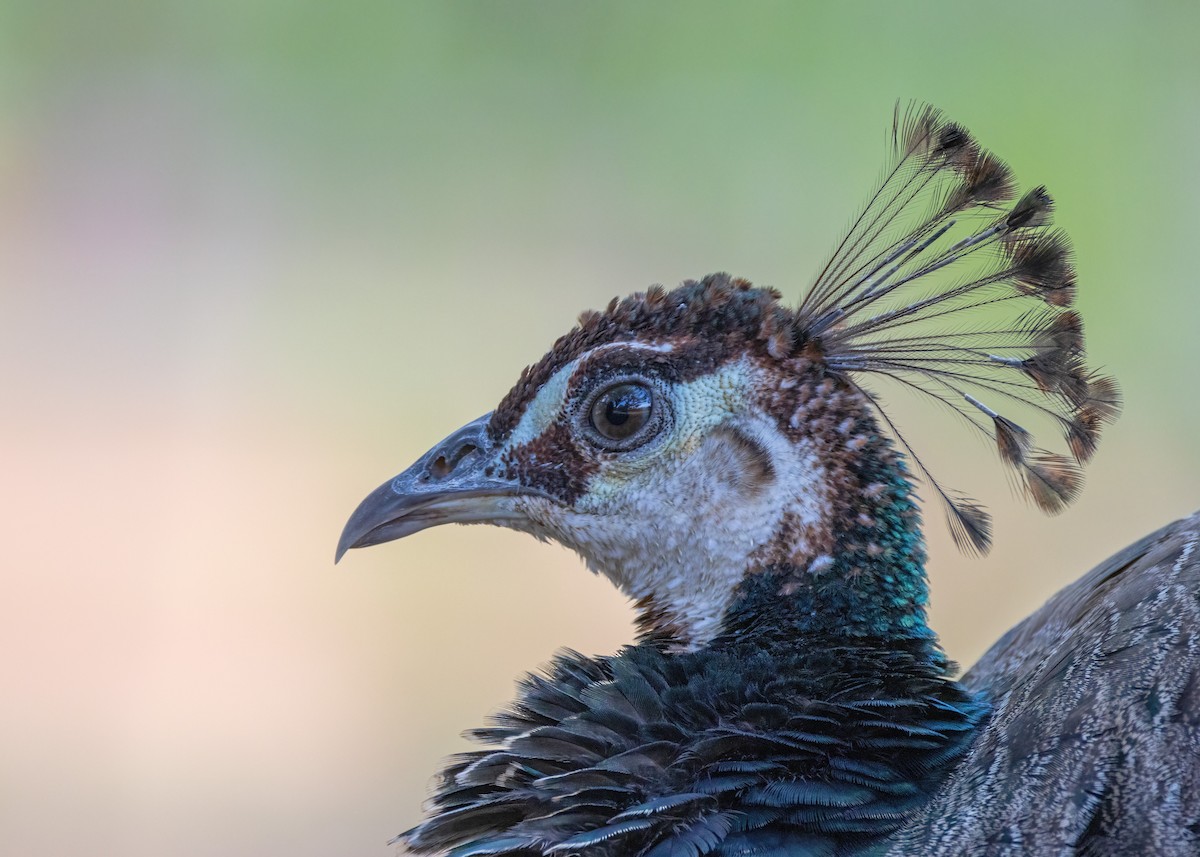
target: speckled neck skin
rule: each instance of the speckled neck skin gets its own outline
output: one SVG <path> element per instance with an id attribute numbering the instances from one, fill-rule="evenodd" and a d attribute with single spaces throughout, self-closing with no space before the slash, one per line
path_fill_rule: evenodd
<path id="1" fill-rule="evenodd" d="M 748 360 L 736 360 L 686 382 L 676 381 L 661 393 L 672 402 L 674 432 L 666 445 L 643 456 L 597 462 L 586 490 L 579 490 L 570 508 L 534 497 L 520 501 L 528 529 L 577 550 L 591 569 L 604 575 L 637 604 L 642 638 L 653 637 L 677 651 L 699 649 L 721 633 L 723 620 L 744 577 L 786 546 L 785 555 L 802 565 L 822 551 L 831 508 L 824 464 L 811 439 L 791 432 L 774 414 L 764 410 L 755 392 L 773 387 L 777 376 L 770 367 Z M 513 435 L 514 459 L 525 461 L 547 459 L 533 448 L 548 431 L 528 424 L 562 412 L 562 406 L 548 402 L 571 388 L 565 377 L 587 372 L 587 363 L 568 365 L 544 388 Z M 606 355 L 598 349 L 588 355 L 593 363 Z"/>
<path id="2" fill-rule="evenodd" d="M 864 395 L 846 381 L 801 356 L 783 364 L 768 357 L 735 360 L 690 378 L 664 385 L 662 395 L 672 401 L 675 431 L 663 448 L 619 459 L 589 460 L 562 420 L 576 388 L 588 389 L 590 373 L 607 370 L 606 360 L 651 354 L 686 362 L 688 350 L 629 345 L 622 349 L 600 346 L 564 366 L 542 387 L 507 440 L 507 457 L 526 479 L 570 491 L 570 505 L 535 497 L 521 498 L 514 526 L 568 545 L 636 602 L 640 637 L 675 651 L 695 651 L 751 619 L 780 622 L 796 631 L 822 631 L 842 636 L 932 638 L 925 619 L 926 590 L 920 519 L 903 461 L 880 431 Z M 574 461 L 574 470 L 544 463 Z"/>
<path id="3" fill-rule="evenodd" d="M 860 511 L 842 518 L 847 528 L 835 534 L 831 552 L 804 566 L 783 563 L 766 566 L 745 577 L 722 623 L 725 633 L 750 637 L 766 625 L 790 629 L 798 639 L 813 633 L 827 636 L 890 639 L 902 638 L 936 640 L 927 623 L 928 590 L 924 566 L 925 556 L 919 513 L 906 475 L 896 460 L 893 472 L 862 473 L 864 488 L 870 490 Z"/>
<path id="4" fill-rule="evenodd" d="M 927 623 L 928 592 L 920 512 L 904 461 L 878 426 L 861 393 L 835 377 L 797 365 L 798 382 L 772 391 L 764 398 L 763 407 L 777 415 L 799 442 L 809 443 L 825 467 L 826 515 L 823 527 L 816 531 L 784 526 L 759 558 L 762 563 L 745 577 L 723 620 L 725 632 L 747 633 L 766 623 L 781 623 L 796 631 L 855 637 L 935 639 Z"/>

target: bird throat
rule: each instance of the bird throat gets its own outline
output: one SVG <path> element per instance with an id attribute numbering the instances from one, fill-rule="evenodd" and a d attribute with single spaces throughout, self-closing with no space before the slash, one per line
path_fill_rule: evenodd
<path id="1" fill-rule="evenodd" d="M 928 593 L 920 512 L 905 464 L 855 393 L 820 382 L 793 386 L 767 403 L 779 430 L 732 429 L 717 439 L 729 455 L 743 459 L 734 468 L 757 470 L 752 490 L 744 489 L 736 531 L 713 528 L 696 541 L 736 540 L 769 519 L 770 533 L 751 552 L 739 554 L 745 560 L 723 578 L 709 557 L 731 560 L 714 550 L 694 550 L 698 561 L 690 576 L 717 592 L 725 585 L 724 599 L 712 595 L 704 627 L 693 623 L 688 601 L 663 584 L 656 591 L 636 593 L 640 639 L 660 642 L 675 650 L 694 650 L 718 638 L 775 629 L 804 637 L 814 633 L 838 637 L 935 641 L 926 616 Z"/>

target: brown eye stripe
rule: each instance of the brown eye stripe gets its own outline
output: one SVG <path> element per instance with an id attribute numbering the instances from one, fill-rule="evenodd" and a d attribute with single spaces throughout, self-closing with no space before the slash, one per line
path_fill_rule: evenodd
<path id="1" fill-rule="evenodd" d="M 531 441 L 509 450 L 504 456 L 505 476 L 518 480 L 522 484 L 542 491 L 567 504 L 572 503 L 584 493 L 589 477 L 599 469 L 599 462 L 591 456 L 579 454 L 571 428 L 564 420 L 558 419 Z"/>

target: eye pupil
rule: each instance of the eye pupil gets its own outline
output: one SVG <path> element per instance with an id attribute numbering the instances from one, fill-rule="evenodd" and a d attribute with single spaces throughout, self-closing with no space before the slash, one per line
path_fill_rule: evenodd
<path id="1" fill-rule="evenodd" d="M 602 392 L 593 403 L 590 416 L 593 428 L 602 438 L 612 441 L 621 441 L 632 437 L 647 424 L 652 414 L 653 402 L 650 389 L 644 385 L 633 383 L 622 383 Z"/>
<path id="2" fill-rule="evenodd" d="M 627 422 L 630 418 L 630 412 L 626 402 L 620 402 L 609 400 L 606 405 L 605 413 L 605 417 L 608 423 L 614 426 L 620 426 Z"/>

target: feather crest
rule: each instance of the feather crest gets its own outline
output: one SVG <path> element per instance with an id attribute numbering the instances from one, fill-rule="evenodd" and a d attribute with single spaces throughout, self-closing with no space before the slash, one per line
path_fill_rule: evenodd
<path id="1" fill-rule="evenodd" d="M 979 146 L 962 126 L 949 122 L 931 106 L 916 106 L 894 115 L 891 158 L 879 184 L 797 309 L 797 347 L 862 389 L 945 505 L 951 533 L 962 550 L 985 552 L 991 544 L 991 526 L 986 511 L 972 499 L 943 489 L 860 380 L 866 374 L 885 376 L 956 411 L 972 429 L 993 440 L 1003 463 L 1014 470 L 1027 498 L 1048 514 L 1060 511 L 1080 492 L 1081 466 L 1094 455 L 1101 429 L 1119 415 L 1120 395 L 1115 381 L 1087 369 L 1081 318 L 1072 308 L 1077 288 L 1069 238 L 1051 225 L 1055 203 L 1042 185 L 1017 197 L 1011 172 L 1003 162 Z M 1011 414 L 1024 413 L 1058 427 L 1070 457 L 1039 449 L 1032 430 Z"/>

